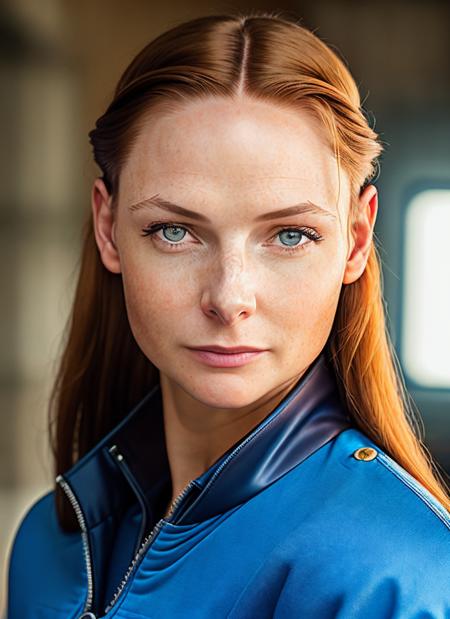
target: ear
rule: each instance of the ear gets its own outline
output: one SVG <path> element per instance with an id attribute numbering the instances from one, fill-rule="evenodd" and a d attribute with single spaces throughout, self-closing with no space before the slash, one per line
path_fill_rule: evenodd
<path id="1" fill-rule="evenodd" d="M 113 273 L 121 273 L 119 253 L 116 246 L 114 213 L 111 205 L 112 201 L 112 197 L 110 196 L 102 179 L 97 178 L 93 185 L 91 195 L 91 203 L 93 215 L 94 232 L 97 245 L 100 253 L 101 259 L 105 267 Z"/>
<path id="2" fill-rule="evenodd" d="M 352 224 L 351 243 L 344 273 L 343 284 L 350 284 L 357 280 L 363 273 L 367 263 L 373 237 L 373 231 L 378 208 L 378 196 L 376 187 L 373 185 L 368 185 L 361 193 L 358 199 L 358 213 L 356 219 Z"/>

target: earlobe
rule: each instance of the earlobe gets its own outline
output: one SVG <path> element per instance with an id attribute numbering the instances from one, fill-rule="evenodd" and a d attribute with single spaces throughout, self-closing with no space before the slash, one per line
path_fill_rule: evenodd
<path id="1" fill-rule="evenodd" d="M 114 214 L 112 206 L 112 199 L 108 192 L 102 179 L 97 178 L 93 185 L 91 195 L 91 202 L 93 217 L 94 232 L 97 246 L 99 250 L 102 262 L 107 269 L 113 273 L 121 273 L 120 259 L 115 236 L 115 229 L 116 223 L 114 219 Z"/>
<path id="2" fill-rule="evenodd" d="M 354 282 L 361 276 L 365 269 L 372 244 L 374 227 L 378 208 L 377 190 L 374 185 L 368 185 L 360 195 L 358 201 L 358 215 L 352 225 L 353 244 L 349 255 L 347 259 L 343 280 L 343 284 L 349 284 Z"/>

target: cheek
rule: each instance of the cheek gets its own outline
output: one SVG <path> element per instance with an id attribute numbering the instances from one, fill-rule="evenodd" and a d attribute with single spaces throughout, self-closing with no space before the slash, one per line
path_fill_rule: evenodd
<path id="1" fill-rule="evenodd" d="M 320 348 L 324 345 L 333 324 L 342 285 L 343 271 L 343 266 L 338 259 L 332 263 L 324 264 L 316 264 L 310 263 L 306 269 L 299 269 L 294 279 L 290 279 L 289 283 L 280 289 L 275 308 L 275 313 L 282 318 L 283 331 L 285 336 L 291 340 L 294 347 L 300 342 L 310 345 L 316 344 Z"/>
<path id="2" fill-rule="evenodd" d="M 148 264 L 132 256 L 122 261 L 122 277 L 127 314 L 132 332 L 138 344 L 149 359 L 153 361 L 152 357 L 157 358 L 158 354 L 173 337 L 176 327 L 183 324 L 183 317 L 186 316 L 193 303 L 192 288 L 193 284 L 182 269 L 177 269 L 173 260 L 170 270 L 155 268 L 155 264 Z"/>

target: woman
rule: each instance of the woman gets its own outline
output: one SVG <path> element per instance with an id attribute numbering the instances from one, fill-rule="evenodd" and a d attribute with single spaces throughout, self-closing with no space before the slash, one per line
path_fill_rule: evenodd
<path id="1" fill-rule="evenodd" d="M 377 189 L 372 183 L 382 146 L 361 110 L 358 89 L 342 61 L 323 42 L 292 19 L 273 13 L 254 13 L 248 16 L 210 16 L 184 23 L 159 36 L 139 53 L 120 79 L 112 102 L 90 135 L 96 161 L 102 172 L 92 188 L 92 214 L 86 226 L 82 262 L 65 349 L 53 394 L 56 487 L 31 506 L 16 535 L 10 559 L 8 619 L 67 618 L 259 618 L 448 618 L 450 611 L 450 500 L 445 486 L 418 435 L 386 331 L 373 230 L 377 212 Z"/>

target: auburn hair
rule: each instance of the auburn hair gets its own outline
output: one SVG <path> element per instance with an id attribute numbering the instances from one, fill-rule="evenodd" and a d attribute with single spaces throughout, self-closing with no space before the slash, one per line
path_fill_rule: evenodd
<path id="1" fill-rule="evenodd" d="M 350 224 L 356 215 L 357 199 L 363 187 L 377 175 L 382 142 L 371 127 L 356 85 L 343 59 L 291 14 L 280 11 L 254 11 L 246 14 L 204 16 L 177 25 L 151 41 L 132 61 L 119 80 L 111 103 L 89 134 L 95 160 L 114 203 L 119 188 L 120 172 L 144 121 L 159 109 L 175 109 L 188 101 L 211 97 L 234 99 L 244 96 L 292 109 L 308 110 L 320 121 L 337 160 L 338 170 L 342 167 L 350 181 Z M 104 268 L 95 240 L 91 210 L 84 225 L 81 261 L 72 310 L 67 323 L 58 367 L 49 402 L 49 436 L 55 464 L 55 476 L 66 471 L 122 419 L 159 379 L 159 370 L 143 355 L 132 334 L 126 312 L 121 276 Z M 341 393 L 356 425 L 426 488 L 450 512 L 450 499 L 444 479 L 423 442 L 419 416 L 406 390 L 397 358 L 387 330 L 379 255 L 373 241 L 364 273 L 355 282 L 342 286 L 334 322 L 326 346 L 340 385 Z M 59 486 L 55 484 L 55 497 L 59 522 L 66 531 L 77 527 L 74 515 Z"/>

